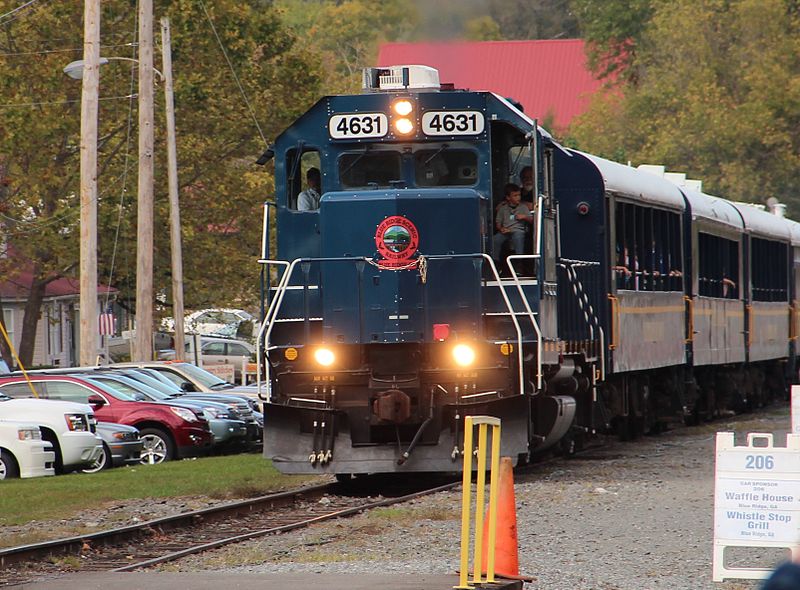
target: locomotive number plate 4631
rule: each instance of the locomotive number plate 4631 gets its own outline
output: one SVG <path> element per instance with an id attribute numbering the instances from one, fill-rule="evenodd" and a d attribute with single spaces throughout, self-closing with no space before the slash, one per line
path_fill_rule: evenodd
<path id="1" fill-rule="evenodd" d="M 438 136 L 469 135 L 476 135 L 482 133 L 485 125 L 483 113 L 476 111 L 428 111 L 423 114 L 422 121 L 422 130 L 425 135 Z"/>
<path id="2" fill-rule="evenodd" d="M 386 115 L 382 113 L 362 113 L 358 114 L 344 114 L 332 116 L 329 121 L 329 129 L 330 137 L 334 139 L 345 139 L 376 138 L 385 136 L 388 132 L 388 119 Z"/>

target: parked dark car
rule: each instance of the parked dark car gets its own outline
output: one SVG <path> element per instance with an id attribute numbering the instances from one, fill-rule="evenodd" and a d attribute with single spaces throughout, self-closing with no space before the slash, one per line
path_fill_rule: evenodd
<path id="1" fill-rule="evenodd" d="M 125 375 L 112 372 L 98 371 L 80 376 L 89 381 L 131 397 L 139 401 L 163 402 L 202 411 L 214 436 L 214 447 L 242 447 L 247 441 L 247 427 L 245 422 L 234 407 L 224 403 L 194 399 L 173 398 Z"/>
<path id="2" fill-rule="evenodd" d="M 172 404 L 136 401 L 130 396 L 115 392 L 76 376 L 35 374 L 30 377 L 40 397 L 78 402 L 91 405 L 98 420 L 120 423 L 138 428 L 144 444 L 141 456 L 141 463 L 159 463 L 169 460 L 205 454 L 213 444 L 213 435 L 200 409 L 194 409 Z M 0 377 L 0 392 L 15 398 L 33 397 L 24 377 Z"/>
<path id="3" fill-rule="evenodd" d="M 138 429 L 134 427 L 116 423 L 104 422 L 98 422 L 96 433 L 103 440 L 103 453 L 94 464 L 81 470 L 85 473 L 94 473 L 108 468 L 126 465 L 140 464 L 143 445 Z"/>

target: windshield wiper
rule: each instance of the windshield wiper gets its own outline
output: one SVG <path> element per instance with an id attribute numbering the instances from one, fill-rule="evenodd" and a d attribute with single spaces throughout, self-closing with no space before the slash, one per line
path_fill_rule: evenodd
<path id="1" fill-rule="evenodd" d="M 426 166 L 441 153 L 446 149 L 448 149 L 449 145 L 445 143 L 446 144 L 442 144 L 440 148 L 431 155 L 428 159 L 423 162 L 423 166 Z"/>
<path id="2" fill-rule="evenodd" d="M 344 177 L 367 153 L 371 150 L 371 146 L 364 146 L 364 150 L 349 164 L 345 170 L 340 173 L 340 177 Z"/>

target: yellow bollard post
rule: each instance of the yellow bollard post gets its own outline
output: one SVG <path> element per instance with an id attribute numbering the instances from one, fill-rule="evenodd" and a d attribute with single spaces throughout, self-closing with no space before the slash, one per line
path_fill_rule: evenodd
<path id="1" fill-rule="evenodd" d="M 464 452 L 462 482 L 462 518 L 461 541 L 461 558 L 459 574 L 460 576 L 459 585 L 454 588 L 459 589 L 469 589 L 473 587 L 468 584 L 469 554 L 470 514 L 471 502 L 472 443 L 473 439 L 473 431 L 472 416 L 465 417 L 464 440 Z"/>
<path id="2" fill-rule="evenodd" d="M 492 426 L 491 471 L 488 514 L 488 532 L 486 541 L 488 549 L 486 576 L 485 582 L 495 582 L 494 572 L 497 517 L 498 483 L 497 474 L 499 463 L 501 433 L 500 428 L 500 419 L 488 416 L 467 416 L 465 420 L 463 453 L 462 496 L 461 560 L 459 585 L 453 588 L 467 590 L 484 583 L 483 576 L 483 548 L 486 470 L 487 460 L 486 448 L 488 427 Z M 473 580 L 468 581 L 469 559 L 469 541 L 471 526 L 472 461 L 474 429 L 478 425 L 477 463 L 476 520 L 474 529 Z"/>

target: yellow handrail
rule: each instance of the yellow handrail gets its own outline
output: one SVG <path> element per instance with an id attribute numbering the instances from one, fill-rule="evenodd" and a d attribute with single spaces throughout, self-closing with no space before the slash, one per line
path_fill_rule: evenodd
<path id="1" fill-rule="evenodd" d="M 685 343 L 692 343 L 694 334 L 694 303 L 692 298 L 688 296 L 684 296 L 684 299 L 687 304 L 688 308 L 688 332 L 686 340 L 685 338 Z"/>
<path id="2" fill-rule="evenodd" d="M 22 372 L 26 380 L 29 387 L 33 394 L 37 399 L 39 396 L 32 383 L 24 367 L 19 358 L 6 330 L 3 322 L 0 322 L 0 330 L 18 366 Z"/>
<path id="3" fill-rule="evenodd" d="M 609 294 L 608 297 L 611 303 L 611 315 L 612 335 L 609 345 L 609 350 L 614 350 L 618 347 L 619 324 L 619 301 L 616 296 Z"/>

